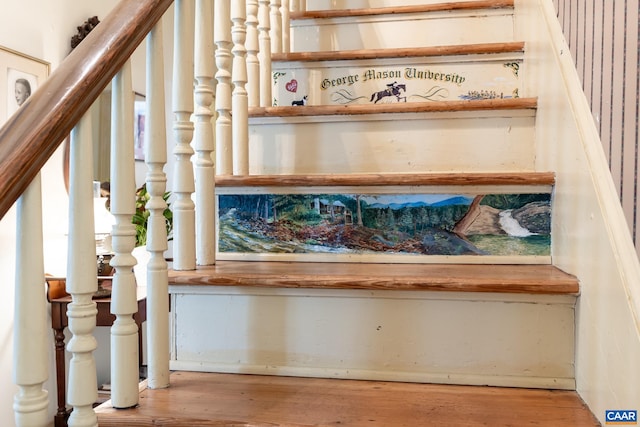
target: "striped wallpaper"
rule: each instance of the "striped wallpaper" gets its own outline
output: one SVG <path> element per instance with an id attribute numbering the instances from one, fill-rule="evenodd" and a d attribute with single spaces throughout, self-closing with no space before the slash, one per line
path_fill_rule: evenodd
<path id="1" fill-rule="evenodd" d="M 640 165 L 640 155 L 638 147 L 639 93 L 639 17 L 639 0 L 548 0 L 553 2 L 566 38 L 595 121 L 612 174 L 637 250 L 640 255 L 640 189 L 637 178 Z"/>

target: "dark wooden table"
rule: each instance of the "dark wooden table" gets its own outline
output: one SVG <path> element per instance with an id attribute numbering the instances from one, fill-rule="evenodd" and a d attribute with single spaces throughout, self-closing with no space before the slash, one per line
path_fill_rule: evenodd
<path id="1" fill-rule="evenodd" d="M 59 298 L 51 299 L 52 327 L 54 331 L 55 341 L 56 376 L 57 390 L 57 400 L 58 408 L 54 420 L 55 427 L 67 427 L 67 422 L 71 409 L 67 409 L 66 404 L 66 377 L 65 354 L 65 338 L 64 329 L 68 326 L 67 307 L 71 302 L 71 296 L 67 296 Z M 146 289 L 139 287 L 137 291 L 137 304 L 138 311 L 133 315 L 134 320 L 138 326 L 139 334 L 139 366 L 143 365 L 141 324 L 146 320 Z M 110 309 L 111 298 L 107 297 L 103 298 L 94 299 L 97 306 L 97 313 L 96 326 L 111 326 L 115 320 L 115 315 L 111 314 Z"/>

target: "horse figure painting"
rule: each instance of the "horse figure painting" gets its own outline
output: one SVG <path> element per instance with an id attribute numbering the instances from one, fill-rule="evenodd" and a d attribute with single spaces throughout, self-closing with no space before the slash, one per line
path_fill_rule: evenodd
<path id="1" fill-rule="evenodd" d="M 382 99 L 389 96 L 395 96 L 399 103 L 402 99 L 404 102 L 408 102 L 406 96 L 401 96 L 402 93 L 406 92 L 406 84 L 397 84 L 397 82 L 392 82 L 394 83 L 387 84 L 387 89 L 372 94 L 370 101 L 376 103 Z"/>

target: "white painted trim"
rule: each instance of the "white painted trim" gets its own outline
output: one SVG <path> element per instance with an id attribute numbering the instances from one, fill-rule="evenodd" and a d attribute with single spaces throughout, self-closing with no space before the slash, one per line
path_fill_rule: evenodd
<path id="1" fill-rule="evenodd" d="M 281 296 L 327 298 L 358 298 L 396 300 L 428 300 L 451 301 L 498 302 L 509 302 L 556 305 L 575 306 L 577 296 L 569 295 L 552 295 L 513 293 L 425 291 L 387 290 L 330 289 L 280 288 L 229 286 L 170 285 L 169 290 L 173 306 L 175 306 L 175 298 L 181 295 L 202 295 Z"/>
<path id="2" fill-rule="evenodd" d="M 424 373 L 395 371 L 379 371 L 352 369 L 314 368 L 305 368 L 281 366 L 222 364 L 203 362 L 183 361 L 171 360 L 170 365 L 172 370 L 245 374 L 328 378 L 362 380 L 395 381 L 401 382 L 446 384 L 533 388 L 575 390 L 575 381 L 571 378 L 509 376 Z"/>
<path id="3" fill-rule="evenodd" d="M 217 252 L 216 259 L 224 261 L 263 261 L 286 262 L 323 262 L 384 263 L 409 264 L 413 263 L 430 264 L 525 264 L 530 265 L 551 264 L 551 256 L 529 256 L 525 255 L 511 256 L 471 255 L 443 255 L 381 254 L 344 254 L 324 253 L 302 254 L 268 253 L 251 253 Z"/>

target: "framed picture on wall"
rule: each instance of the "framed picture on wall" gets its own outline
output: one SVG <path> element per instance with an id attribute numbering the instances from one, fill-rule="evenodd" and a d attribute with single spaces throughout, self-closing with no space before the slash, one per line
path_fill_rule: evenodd
<path id="1" fill-rule="evenodd" d="M 30 96 L 39 87 L 49 74 L 50 64 L 41 60 L 4 47 L 0 46 L 0 122 L 4 123 Z"/>

